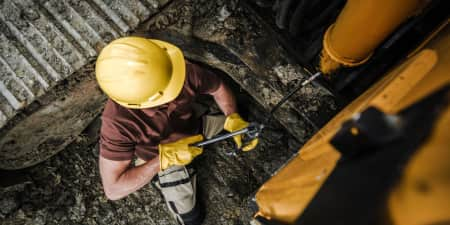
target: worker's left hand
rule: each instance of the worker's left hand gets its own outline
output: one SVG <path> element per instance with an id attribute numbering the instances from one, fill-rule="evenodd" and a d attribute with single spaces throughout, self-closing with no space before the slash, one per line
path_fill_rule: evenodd
<path id="1" fill-rule="evenodd" d="M 224 128 L 227 131 L 232 132 L 243 129 L 247 127 L 248 127 L 249 123 L 242 119 L 238 113 L 233 113 L 228 116 L 225 121 Z M 237 146 L 237 148 L 241 149 L 244 151 L 249 151 L 253 149 L 257 146 L 258 142 L 258 138 L 255 138 L 250 141 L 244 146 L 242 146 L 242 135 L 237 135 L 233 137 L 233 138 Z"/>
<path id="2" fill-rule="evenodd" d="M 186 165 L 190 163 L 196 156 L 200 155 L 204 150 L 200 147 L 190 146 L 190 145 L 203 140 L 203 135 L 197 135 L 181 139 L 175 142 L 164 144 L 159 144 L 159 148 L 160 170 L 164 170 L 174 165 Z"/>

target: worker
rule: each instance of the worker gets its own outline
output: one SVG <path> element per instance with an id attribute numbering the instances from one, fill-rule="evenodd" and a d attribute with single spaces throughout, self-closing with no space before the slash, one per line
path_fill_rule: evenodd
<path id="1" fill-rule="evenodd" d="M 219 133 L 222 129 L 231 132 L 247 127 L 248 123 L 238 115 L 234 94 L 217 75 L 204 69 L 200 66 L 185 60 L 182 51 L 174 45 L 163 41 L 138 37 L 125 37 L 113 41 L 102 50 L 96 62 L 96 78 L 100 87 L 108 97 L 102 116 L 99 146 L 99 168 L 105 195 L 112 200 L 120 199 L 148 184 L 153 177 L 158 178 L 156 185 L 164 197 L 170 212 L 179 224 L 200 224 L 203 217 L 203 210 L 199 208 L 196 198 L 196 179 L 191 170 L 186 167 L 195 157 L 202 153 L 202 149 L 191 145 Z M 212 95 L 223 114 L 218 116 L 214 115 L 199 116 L 195 106 L 196 98 L 202 94 Z M 235 136 L 234 140 L 238 148 L 247 151 L 253 149 L 259 140 L 254 139 L 242 146 L 241 136 Z"/>

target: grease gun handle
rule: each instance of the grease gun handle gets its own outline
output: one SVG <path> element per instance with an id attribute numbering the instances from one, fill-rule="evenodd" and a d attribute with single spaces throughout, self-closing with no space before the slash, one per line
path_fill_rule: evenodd
<path id="1" fill-rule="evenodd" d="M 249 126 L 240 130 L 221 135 L 199 142 L 192 144 L 192 146 L 198 147 L 202 147 L 206 145 L 210 144 L 227 139 L 233 137 L 237 135 L 246 134 L 251 138 L 257 138 L 264 127 L 264 125 L 263 124 L 251 123 Z"/>

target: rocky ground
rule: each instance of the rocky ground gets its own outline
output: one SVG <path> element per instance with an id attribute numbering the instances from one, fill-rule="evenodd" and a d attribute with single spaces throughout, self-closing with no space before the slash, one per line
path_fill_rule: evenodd
<path id="1" fill-rule="evenodd" d="M 158 192 L 150 185 L 119 201 L 108 201 L 103 193 L 98 171 L 98 151 L 96 147 L 99 125 L 99 119 L 89 127 L 65 150 L 46 161 L 31 168 L 13 172 L 2 171 L 0 194 L 0 219 L 2 225 L 13 224 L 109 224 L 173 224 L 165 205 Z M 258 148 L 251 152 L 232 154 L 233 144 L 227 141 L 209 146 L 205 149 L 204 154 L 197 158 L 194 163 L 199 173 L 200 198 L 206 209 L 207 213 L 205 224 L 247 224 L 252 215 L 252 211 L 249 207 L 249 203 L 253 194 L 264 181 L 293 154 L 298 150 L 300 144 L 282 129 L 280 125 L 272 122 L 263 134 Z M 247 96 L 242 93 L 239 96 L 242 111 L 251 110 L 247 113 L 250 121 L 262 120 L 266 113 Z"/>

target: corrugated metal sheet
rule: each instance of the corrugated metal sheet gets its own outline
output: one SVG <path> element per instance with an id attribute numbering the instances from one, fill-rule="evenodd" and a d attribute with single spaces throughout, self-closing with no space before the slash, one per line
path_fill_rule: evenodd
<path id="1" fill-rule="evenodd" d="M 51 90 L 54 85 L 66 78 L 85 65 L 96 56 L 99 50 L 107 43 L 112 40 L 125 35 L 135 28 L 140 23 L 159 11 L 162 6 L 167 4 L 168 0 L 129 0 L 125 1 L 115 0 L 68 0 L 64 1 L 54 0 L 9 0 L 0 2 L 0 128 L 4 126 L 18 111 L 26 107 L 38 97 Z"/>

